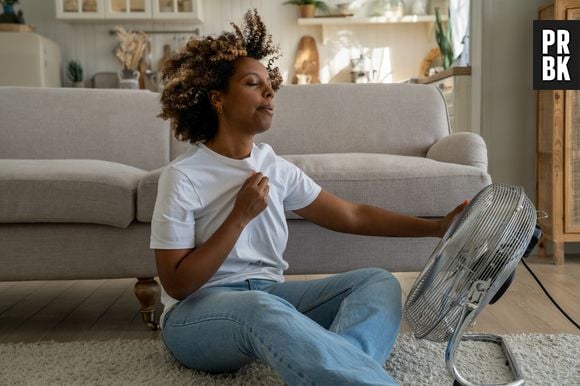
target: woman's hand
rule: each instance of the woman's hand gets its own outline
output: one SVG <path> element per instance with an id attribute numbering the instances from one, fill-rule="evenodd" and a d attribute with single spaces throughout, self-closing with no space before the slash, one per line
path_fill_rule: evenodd
<path id="1" fill-rule="evenodd" d="M 255 171 L 244 183 L 239 191 L 232 211 L 232 215 L 237 216 L 244 224 L 244 225 L 248 223 L 268 206 L 268 197 L 269 189 L 268 178 L 261 173 Z"/>
<path id="2" fill-rule="evenodd" d="M 234 247 L 246 225 L 256 216 L 267 207 L 269 190 L 268 179 L 261 173 L 253 173 L 244 183 L 237 195 L 233 210 L 226 220 L 206 242 L 193 249 L 167 250 L 156 250 L 155 254 L 159 275 L 164 288 L 171 297 L 182 300 L 208 282 L 218 270 Z"/>
<path id="3" fill-rule="evenodd" d="M 438 237 L 443 237 L 447 231 L 456 216 L 459 215 L 468 204 L 467 200 L 464 201 L 464 202 L 459 205 L 445 216 L 443 219 L 439 220 L 439 232 Z"/>

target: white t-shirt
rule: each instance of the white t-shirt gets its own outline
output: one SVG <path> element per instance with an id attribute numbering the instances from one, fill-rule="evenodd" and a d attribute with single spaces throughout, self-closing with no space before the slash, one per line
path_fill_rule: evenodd
<path id="1" fill-rule="evenodd" d="M 283 256 L 289 234 L 284 212 L 304 208 L 313 202 L 321 191 L 320 186 L 293 164 L 276 155 L 268 144 L 253 145 L 250 157 L 240 160 L 225 157 L 198 143 L 167 166 L 159 177 L 158 192 L 151 224 L 150 249 L 187 249 L 199 246 L 206 242 L 224 222 L 233 209 L 237 195 L 242 185 L 253 171 L 260 172 L 269 178 L 269 188 L 268 207 L 248 223 L 232 250 L 218 270 L 202 288 L 242 281 L 250 278 L 283 281 L 283 271 L 289 267 Z M 161 300 L 165 307 L 161 319 L 178 301 L 162 290 Z"/>

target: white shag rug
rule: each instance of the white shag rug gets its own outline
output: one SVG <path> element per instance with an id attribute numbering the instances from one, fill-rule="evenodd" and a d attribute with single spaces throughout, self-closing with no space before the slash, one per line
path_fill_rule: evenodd
<path id="1" fill-rule="evenodd" d="M 133 340 L 54 342 L 0 344 L 0 385 L 159 385 L 164 384 L 175 385 L 283 385 L 282 381 L 270 367 L 260 362 L 256 362 L 233 374 L 221 375 L 210 375 L 182 367 L 166 352 L 161 341 L 157 340 Z M 580 386 L 580 335 L 521 334 L 503 336 L 512 350 L 526 381 L 526 386 L 569 385 Z M 453 380 L 445 368 L 444 355 L 446 344 L 417 340 L 408 334 L 402 334 L 384 368 L 403 385 L 452 385 Z M 512 379 L 499 345 L 495 344 L 469 341 L 461 344 L 458 356 L 460 373 L 474 383 L 506 383 Z"/>

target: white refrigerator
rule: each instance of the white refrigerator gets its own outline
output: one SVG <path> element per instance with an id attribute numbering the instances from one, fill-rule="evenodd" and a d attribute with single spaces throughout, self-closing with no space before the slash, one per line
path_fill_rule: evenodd
<path id="1" fill-rule="evenodd" d="M 61 87 L 61 58 L 60 47 L 53 41 L 35 33 L 29 32 L 0 32 L 0 86 Z"/>

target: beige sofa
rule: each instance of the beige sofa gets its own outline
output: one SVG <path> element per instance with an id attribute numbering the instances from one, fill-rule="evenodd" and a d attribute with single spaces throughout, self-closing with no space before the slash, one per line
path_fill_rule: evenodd
<path id="1" fill-rule="evenodd" d="M 156 117 L 159 110 L 159 95 L 145 91 L 0 87 L 0 281 L 70 279 L 137 278 L 136 290 L 146 322 L 153 322 L 154 300 L 158 290 L 154 257 L 149 247 L 149 226 L 157 189 L 157 179 L 163 167 L 189 145 L 173 140 L 167 123 Z M 344 85 L 286 86 L 281 89 L 275 99 L 277 107 L 272 129 L 256 140 L 270 143 L 277 152 L 299 166 L 325 188 L 346 199 L 377 205 L 412 215 L 431 217 L 442 216 L 463 200 L 471 198 L 489 182 L 486 147 L 481 137 L 466 132 L 450 135 L 447 112 L 443 97 L 435 87 L 409 84 L 375 85 Z M 289 274 L 332 273 L 363 267 L 380 267 L 395 271 L 420 270 L 438 240 L 431 238 L 419 239 L 362 237 L 339 234 L 317 227 L 289 213 L 288 218 L 290 233 L 286 257 L 290 265 Z"/>

